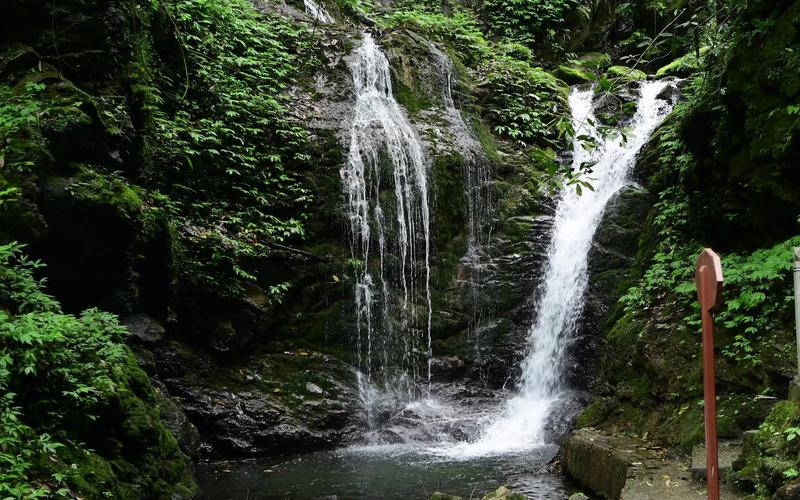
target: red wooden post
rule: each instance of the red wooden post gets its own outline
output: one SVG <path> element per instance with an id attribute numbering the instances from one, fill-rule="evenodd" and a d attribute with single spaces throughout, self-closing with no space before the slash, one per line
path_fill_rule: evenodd
<path id="1" fill-rule="evenodd" d="M 702 251 L 697 260 L 695 278 L 697 289 L 698 298 L 701 308 L 704 377 L 704 405 L 706 452 L 707 490 L 708 499 L 719 500 L 719 475 L 716 418 L 715 372 L 714 340 L 713 335 L 713 314 L 722 304 L 721 293 L 723 278 L 721 263 L 719 257 L 713 250 L 707 248 Z"/>

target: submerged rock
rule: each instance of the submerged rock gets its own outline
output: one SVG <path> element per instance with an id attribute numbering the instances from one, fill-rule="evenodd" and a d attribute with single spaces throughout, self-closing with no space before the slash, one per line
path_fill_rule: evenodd
<path id="1" fill-rule="evenodd" d="M 501 486 L 495 491 L 484 496 L 482 500 L 526 500 L 525 495 L 515 492 L 507 487 L 505 486 Z"/>
<path id="2" fill-rule="evenodd" d="M 501 486 L 496 490 L 482 497 L 482 500 L 526 500 L 526 496 L 522 494 L 513 491 L 506 486 Z M 431 496 L 431 500 L 463 500 L 463 497 L 440 492 L 436 492 Z"/>
<path id="3" fill-rule="evenodd" d="M 431 500 L 463 500 L 463 497 L 440 492 L 434 492 L 431 497 Z"/>

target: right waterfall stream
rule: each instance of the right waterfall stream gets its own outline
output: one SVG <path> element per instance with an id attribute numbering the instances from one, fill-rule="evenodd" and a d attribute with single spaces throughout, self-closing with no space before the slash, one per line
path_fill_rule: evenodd
<path id="1" fill-rule="evenodd" d="M 575 189 L 565 188 L 559 195 L 544 271 L 537 295 L 539 299 L 536 316 L 528 332 L 527 351 L 522 367 L 518 393 L 506 402 L 503 410 L 484 427 L 477 441 L 455 445 L 446 451 L 448 455 L 466 457 L 505 453 L 528 449 L 545 444 L 547 423 L 551 413 L 560 404 L 567 404 L 573 395 L 563 382 L 566 347 L 574 337 L 583 305 L 588 278 L 588 258 L 592 240 L 608 202 L 622 187 L 631 182 L 629 177 L 639 152 L 660 123 L 671 111 L 674 103 L 662 97 L 662 92 L 675 82 L 665 81 L 647 81 L 640 84 L 636 112 L 624 134 L 619 130 L 602 133 L 593 111 L 594 88 L 581 87 L 572 89 L 569 102 L 575 135 L 572 151 L 574 170 L 587 163 L 593 165 L 589 180 L 594 190 L 584 189 L 580 196 Z"/>

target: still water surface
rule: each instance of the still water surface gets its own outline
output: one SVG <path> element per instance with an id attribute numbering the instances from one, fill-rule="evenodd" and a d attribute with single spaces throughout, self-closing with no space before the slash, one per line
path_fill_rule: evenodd
<path id="1" fill-rule="evenodd" d="M 479 498 L 502 485 L 508 486 L 532 499 L 566 499 L 570 490 L 561 476 L 548 471 L 546 465 L 559 450 L 556 446 L 545 446 L 518 454 L 508 454 L 460 460 L 438 456 L 420 448 L 407 445 L 383 445 L 351 448 L 289 457 L 203 464 L 197 469 L 197 478 L 202 490 L 201 498 L 207 500 L 235 499 L 240 500 L 311 499 L 335 496 L 338 500 L 361 499 L 429 499 L 433 492 L 440 491 L 462 496 L 466 499 Z"/>

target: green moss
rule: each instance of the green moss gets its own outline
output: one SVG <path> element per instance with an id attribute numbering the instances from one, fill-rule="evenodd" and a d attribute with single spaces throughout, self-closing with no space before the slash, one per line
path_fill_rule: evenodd
<path id="1" fill-rule="evenodd" d="M 593 400 L 587 407 L 586 406 L 576 420 L 575 425 L 577 428 L 592 427 L 602 424 L 607 419 L 608 407 L 606 400 L 598 398 Z"/>
<path id="2" fill-rule="evenodd" d="M 638 69 L 629 68 L 624 66 L 615 65 L 608 68 L 607 73 L 609 79 L 617 79 L 628 82 L 631 81 L 647 80 L 647 74 L 644 72 Z"/>
<path id="3" fill-rule="evenodd" d="M 433 166 L 432 170 L 435 189 L 435 212 L 437 216 L 437 223 L 434 228 L 435 240 L 440 247 L 453 239 L 457 234 L 463 232 L 465 202 L 464 197 L 464 176 L 465 161 L 462 155 L 456 152 L 434 154 Z"/>
<path id="4" fill-rule="evenodd" d="M 69 185 L 67 189 L 77 200 L 94 205 L 99 209 L 112 210 L 122 217 L 128 219 L 137 219 L 142 213 L 142 202 L 140 198 L 124 179 L 114 175 L 98 173 L 89 167 L 80 167 L 79 173 Z"/>
<path id="5" fill-rule="evenodd" d="M 776 404 L 756 433 L 745 440 L 741 457 L 734 465 L 738 480 L 753 490 L 770 494 L 792 479 L 785 472 L 792 470 L 797 470 L 800 465 L 798 458 L 800 443 L 797 438 L 800 424 L 800 403 L 785 401 Z"/>
<path id="6" fill-rule="evenodd" d="M 657 70 L 655 74 L 656 78 L 663 78 L 668 76 L 685 77 L 701 69 L 702 56 L 708 52 L 708 47 L 703 47 L 699 50 L 700 58 L 695 52 L 691 52 L 674 60 Z"/>
<path id="7" fill-rule="evenodd" d="M 574 84 L 586 83 L 595 81 L 594 74 L 578 66 L 559 65 L 556 69 L 556 76 L 567 83 Z"/>
<path id="8" fill-rule="evenodd" d="M 470 121 L 473 133 L 480 143 L 484 152 L 489 160 L 493 162 L 497 162 L 499 158 L 497 150 L 496 139 L 484 121 L 476 117 L 475 119 Z"/>
<path id="9" fill-rule="evenodd" d="M 393 89 L 395 100 L 404 107 L 407 111 L 413 115 L 417 114 L 422 110 L 430 108 L 432 104 L 429 98 L 423 93 L 416 89 L 410 87 L 398 80 L 395 84 Z"/>
<path id="10" fill-rule="evenodd" d="M 590 52 L 582 55 L 577 59 L 577 64 L 583 68 L 593 71 L 603 70 L 612 64 L 612 60 L 609 54 L 597 52 Z"/>

